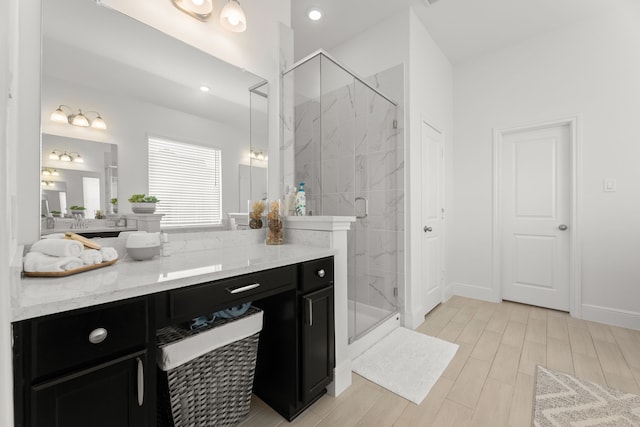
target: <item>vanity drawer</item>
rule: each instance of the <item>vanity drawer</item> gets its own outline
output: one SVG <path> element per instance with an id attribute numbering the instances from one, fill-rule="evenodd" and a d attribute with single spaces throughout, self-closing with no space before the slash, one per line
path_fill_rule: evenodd
<path id="1" fill-rule="evenodd" d="M 93 364 L 130 351 L 146 347 L 148 340 L 148 306 L 146 298 L 120 302 L 33 320 L 31 324 L 32 350 L 32 375 L 33 379 Z"/>
<path id="2" fill-rule="evenodd" d="M 299 290 L 303 292 L 309 292 L 326 286 L 333 283 L 334 279 L 334 265 L 333 256 L 321 259 L 309 261 L 300 264 L 300 273 Z"/>
<path id="3" fill-rule="evenodd" d="M 168 294 L 168 313 L 171 320 L 178 321 L 184 321 L 191 318 L 209 314 L 215 311 L 252 301 L 256 297 L 265 297 L 272 291 L 287 286 L 295 289 L 296 271 L 295 266 L 287 266 L 278 268 L 202 284 L 172 291 Z"/>

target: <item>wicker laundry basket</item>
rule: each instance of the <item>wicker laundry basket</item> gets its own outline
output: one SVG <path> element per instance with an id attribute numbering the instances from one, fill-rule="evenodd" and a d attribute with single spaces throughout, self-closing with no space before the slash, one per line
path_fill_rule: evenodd
<path id="1" fill-rule="evenodd" d="M 178 327 L 165 327 L 157 331 L 158 359 L 158 426 L 174 427 L 199 426 L 203 427 L 222 426 L 235 426 L 249 414 L 259 337 L 262 326 L 262 311 L 252 306 L 244 315 L 231 319 L 221 319 L 206 327 L 192 331 Z M 193 341 L 188 349 L 182 348 L 182 356 L 176 357 L 167 364 L 163 358 L 172 346 L 185 344 L 188 340 Z M 210 344 L 225 341 L 229 343 L 210 351 L 184 362 L 184 354 L 194 354 L 194 340 L 198 340 L 195 353 L 203 353 Z M 241 322 L 249 322 L 253 325 L 243 327 Z M 218 332 L 226 332 L 221 339 Z"/>

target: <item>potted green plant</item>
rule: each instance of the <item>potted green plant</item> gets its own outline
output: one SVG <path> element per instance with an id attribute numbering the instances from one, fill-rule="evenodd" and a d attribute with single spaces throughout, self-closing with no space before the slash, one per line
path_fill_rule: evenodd
<path id="1" fill-rule="evenodd" d="M 69 210 L 72 215 L 79 215 L 84 216 L 86 208 L 83 206 L 73 205 L 69 207 Z"/>
<path id="2" fill-rule="evenodd" d="M 52 209 L 51 213 L 53 217 L 61 217 L 61 211 L 53 210 Z"/>
<path id="3" fill-rule="evenodd" d="M 150 214 L 154 213 L 156 208 L 156 204 L 160 201 L 154 196 L 142 194 L 133 194 L 128 200 L 132 205 L 132 211 L 135 213 L 146 214 Z"/>
<path id="4" fill-rule="evenodd" d="M 116 198 L 112 198 L 110 201 L 110 202 L 112 206 L 112 211 L 114 214 L 118 212 L 118 199 Z"/>

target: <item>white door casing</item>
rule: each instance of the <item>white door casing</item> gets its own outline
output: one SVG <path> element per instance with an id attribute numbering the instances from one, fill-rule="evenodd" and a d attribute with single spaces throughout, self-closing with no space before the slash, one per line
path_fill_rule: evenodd
<path id="1" fill-rule="evenodd" d="M 577 187 L 579 159 L 577 144 L 576 119 L 569 119 L 525 127 L 496 131 L 494 141 L 495 158 L 494 175 L 494 281 L 499 298 L 571 312 L 578 315 L 576 299 L 579 295 L 579 259 L 577 247 L 578 225 L 577 204 Z"/>
<path id="2" fill-rule="evenodd" d="M 421 125 L 421 192 L 422 198 L 421 211 L 422 225 L 421 254 L 422 268 L 421 275 L 423 307 L 426 314 L 444 300 L 444 293 L 444 143 L 442 133 L 423 119 Z"/>

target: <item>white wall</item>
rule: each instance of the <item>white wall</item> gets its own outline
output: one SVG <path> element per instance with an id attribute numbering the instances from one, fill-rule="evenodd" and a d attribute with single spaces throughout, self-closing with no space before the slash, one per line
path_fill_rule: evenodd
<path id="1" fill-rule="evenodd" d="M 451 180 L 451 171 L 453 123 L 453 71 L 450 63 L 430 36 L 412 8 L 395 15 L 369 29 L 346 43 L 327 51 L 361 76 L 369 76 L 399 64 L 404 64 L 405 96 L 404 112 L 405 144 L 405 209 L 406 214 L 405 233 L 405 289 L 400 295 L 405 316 L 403 324 L 414 328 L 422 323 L 425 311 L 422 299 L 421 261 L 421 195 L 420 182 L 421 118 L 426 118 L 445 134 L 447 182 Z M 451 209 L 451 199 L 446 199 L 447 210 Z"/>
<path id="2" fill-rule="evenodd" d="M 12 389 L 13 381 L 11 358 L 10 297 L 9 276 L 9 265 L 15 254 L 16 248 L 16 233 L 12 226 L 13 217 L 12 212 L 12 199 L 16 195 L 15 160 L 16 143 L 15 138 L 15 124 L 11 122 L 15 113 L 13 100 L 8 99 L 8 95 L 15 96 L 15 88 L 12 84 L 12 76 L 15 64 L 15 37 L 16 14 L 18 0 L 0 1 L 0 95 L 4 99 L 0 104 L 0 236 L 4 236 L 0 241 L 0 277 L 2 281 L 0 288 L 0 425 L 7 426 L 13 425 Z"/>
<path id="3" fill-rule="evenodd" d="M 455 132 L 453 192 L 456 209 L 451 232 L 453 251 L 449 278 L 458 294 L 489 297 L 498 295 L 491 269 L 492 201 L 492 129 L 539 122 L 574 115 L 579 115 L 582 152 L 582 224 L 582 315 L 587 318 L 640 328 L 640 262 L 640 229 L 637 224 L 640 213 L 640 146 L 638 120 L 640 114 L 640 10 L 630 1 L 618 11 L 576 24 L 455 67 Z M 603 178 L 617 178 L 618 192 L 603 193 Z"/>
<path id="4" fill-rule="evenodd" d="M 422 119 L 443 133 L 445 152 L 445 231 L 445 284 L 449 269 L 448 262 L 452 249 L 448 237 L 451 230 L 448 215 L 453 211 L 452 200 L 451 181 L 453 166 L 453 70 L 451 64 L 431 37 L 412 8 L 410 16 L 410 72 L 409 76 L 410 92 L 410 122 L 408 159 L 409 167 L 408 189 L 409 193 L 409 215 L 407 229 L 409 264 L 410 268 L 407 281 L 411 286 L 411 305 L 407 315 L 407 324 L 415 328 L 423 322 L 426 311 L 423 300 L 424 288 L 424 279 L 421 274 L 426 255 L 422 254 L 423 223 L 421 213 L 422 190 L 421 185 L 421 145 Z"/>

